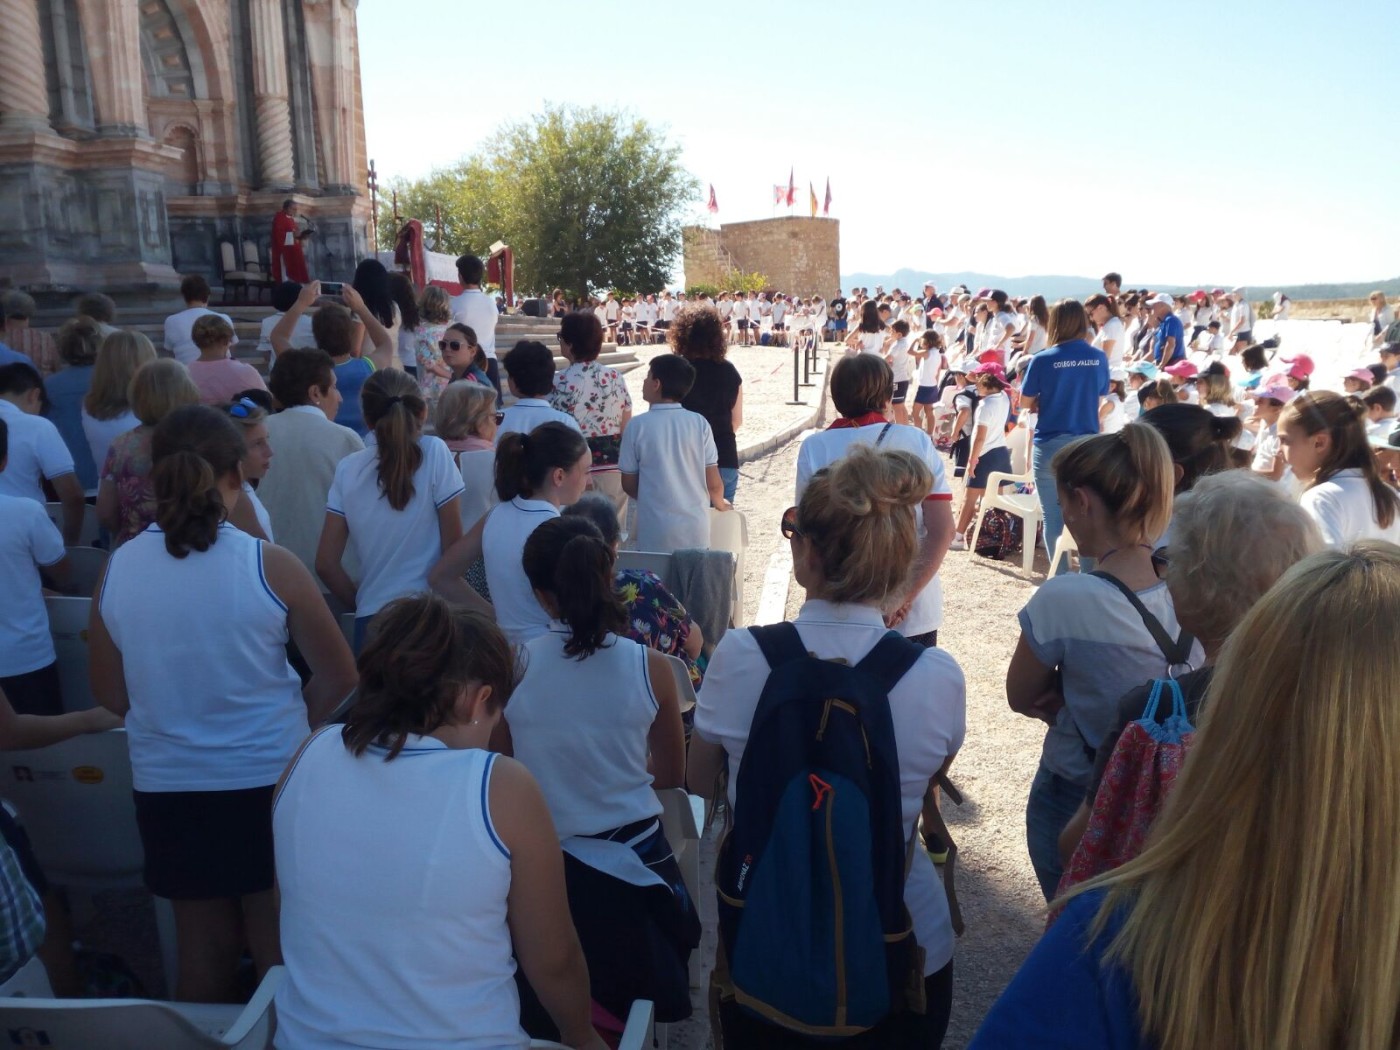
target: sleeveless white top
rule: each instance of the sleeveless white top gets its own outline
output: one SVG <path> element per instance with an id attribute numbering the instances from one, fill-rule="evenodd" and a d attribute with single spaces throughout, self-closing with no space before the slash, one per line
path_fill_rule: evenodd
<path id="1" fill-rule="evenodd" d="M 287 662 L 287 608 L 272 591 L 263 573 L 263 543 L 224 523 L 209 550 L 175 558 L 166 551 L 164 533 L 154 524 L 112 553 L 98 609 L 122 658 L 130 706 L 126 723 L 135 790 L 149 792 L 238 790 L 274 784 L 309 730 L 299 677 Z"/>
<path id="2" fill-rule="evenodd" d="M 402 753 L 386 763 L 387 749 L 375 746 L 354 758 L 336 726 L 323 729 L 308 742 L 274 802 L 273 825 L 281 907 L 281 940 L 287 974 L 275 997 L 278 1019 L 275 1047 L 301 1050 L 357 1047 L 522 1049 L 529 1041 L 520 1027 L 511 938 L 506 922 L 511 858 L 491 823 L 487 794 L 496 754 L 474 749 L 456 750 L 431 737 L 410 736 Z"/>
<path id="3" fill-rule="evenodd" d="M 561 516 L 559 509 L 549 502 L 517 496 L 509 502 L 498 504 L 490 513 L 482 532 L 482 549 L 486 575 L 497 623 L 509 642 L 520 645 L 545 632 L 549 626 L 549 618 L 535 597 L 522 563 L 523 547 L 532 532 L 550 518 Z"/>
<path id="4" fill-rule="evenodd" d="M 526 672 L 511 698 L 507 713 L 515 757 L 533 773 L 545 796 L 560 839 L 600 834 L 662 813 L 647 766 L 648 734 L 658 711 L 647 668 L 647 649 L 633 641 L 608 634 L 605 646 L 583 660 L 563 655 L 569 629 L 560 623 L 551 623 L 547 632 L 526 644 Z"/>

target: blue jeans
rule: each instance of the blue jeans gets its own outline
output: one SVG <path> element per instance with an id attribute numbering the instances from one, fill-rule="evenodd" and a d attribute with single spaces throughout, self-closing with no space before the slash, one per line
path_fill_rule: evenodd
<path id="1" fill-rule="evenodd" d="M 1078 435 L 1063 435 L 1043 441 L 1035 440 L 1032 450 L 1032 469 L 1038 498 L 1042 512 L 1044 542 L 1048 557 L 1052 557 L 1064 527 L 1054 475 L 1051 465 L 1054 456 L 1061 448 L 1078 439 Z"/>
<path id="2" fill-rule="evenodd" d="M 736 468 L 719 467 L 718 470 L 723 483 L 723 493 L 726 500 L 732 502 L 736 492 L 740 469 Z"/>
<path id="3" fill-rule="evenodd" d="M 1032 784 L 1026 810 L 1027 841 L 1030 858 L 1038 881 L 1047 902 L 1052 900 L 1063 872 L 1059 851 L 1059 836 L 1085 798 L 1085 790 L 1066 779 L 1050 772 L 1042 766 L 1038 770 Z"/>

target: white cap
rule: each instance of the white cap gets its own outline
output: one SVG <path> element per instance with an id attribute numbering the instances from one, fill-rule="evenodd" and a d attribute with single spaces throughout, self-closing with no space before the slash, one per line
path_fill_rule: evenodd
<path id="1" fill-rule="evenodd" d="M 1148 301 L 1149 306 L 1163 305 L 1169 307 L 1174 306 L 1174 301 L 1170 295 L 1164 294 L 1159 294 Z"/>

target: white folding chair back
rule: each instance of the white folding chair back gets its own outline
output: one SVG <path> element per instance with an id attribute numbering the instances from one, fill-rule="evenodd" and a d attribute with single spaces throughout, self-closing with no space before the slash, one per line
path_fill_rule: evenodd
<path id="1" fill-rule="evenodd" d="M 67 547 L 67 554 L 70 568 L 69 585 L 76 589 L 78 596 L 92 598 L 111 553 L 99 548 L 84 546 Z"/>
<path id="2" fill-rule="evenodd" d="M 100 524 L 98 520 L 95 506 L 85 503 L 83 518 L 78 539 L 78 545 L 85 546 L 94 546 L 99 536 Z M 64 524 L 63 505 L 57 502 L 45 503 L 46 511 L 50 519 L 61 532 Z"/>
<path id="3" fill-rule="evenodd" d="M 665 553 L 634 551 L 619 551 L 616 566 L 618 570 L 639 570 L 652 572 L 660 578 L 663 584 L 669 588 L 671 584 L 671 554 Z"/>
<path id="4" fill-rule="evenodd" d="M 1055 549 L 1052 555 L 1047 578 L 1052 578 L 1060 573 L 1069 571 L 1069 554 L 1078 554 L 1077 544 L 1068 528 L 1064 528 L 1056 544 Z M 1059 567 L 1063 564 L 1063 568 Z"/>
<path id="5" fill-rule="evenodd" d="M 89 672 L 88 626 L 92 599 L 88 597 L 64 597 L 52 596 L 45 599 L 58 667 L 63 707 L 65 712 L 85 710 L 97 705 L 91 690 Z"/>
<path id="6" fill-rule="evenodd" d="M 258 246 L 254 241 L 244 240 L 242 245 L 244 268 L 247 272 L 261 276 L 263 273 Z"/>
<path id="7" fill-rule="evenodd" d="M 686 663 L 679 657 L 667 654 L 666 658 L 676 686 L 680 709 L 683 714 L 691 710 L 695 707 L 697 700 L 692 681 Z"/>
<path id="8" fill-rule="evenodd" d="M 17 997 L 38 998 L 53 998 L 53 991 L 44 965 L 36 955 L 31 959 L 6 981 L 0 985 L 0 1000 Z"/>
<path id="9" fill-rule="evenodd" d="M 745 551 L 749 542 L 747 520 L 743 512 L 735 510 L 723 512 L 710 508 L 710 549 L 731 551 L 735 558 L 735 567 L 733 601 L 731 621 L 736 628 L 745 624 L 743 604 L 744 586 L 744 567 Z"/>
<path id="10" fill-rule="evenodd" d="M 225 274 L 233 273 L 241 269 L 238 262 L 234 245 L 227 241 L 221 241 L 220 246 L 221 267 Z"/>
<path id="11" fill-rule="evenodd" d="M 51 1050 L 148 1050 L 264 1050 L 271 1045 L 273 1031 L 272 1002 L 285 971 L 281 966 L 270 969 L 248 1005 L 188 1004 L 136 999 L 91 999 L 14 998 L 0 999 L 0 1027 L 9 1030 L 11 1045 L 41 1047 Z"/>
<path id="12" fill-rule="evenodd" d="M 637 1000 L 632 1005 L 617 1050 L 651 1050 L 655 1036 L 654 1003 L 646 1000 Z M 528 1046 L 534 1050 L 568 1050 L 564 1044 L 548 1040 L 531 1040 Z"/>
<path id="13" fill-rule="evenodd" d="M 1023 571 L 1029 572 L 1033 569 L 1036 546 L 1036 534 L 1041 518 L 1041 513 L 1038 498 L 1034 493 L 1001 492 L 1001 486 L 1021 483 L 1028 484 L 1033 483 L 1033 478 L 1030 474 L 1014 475 L 1003 472 L 991 472 L 988 477 L 987 486 L 982 498 L 972 542 L 968 544 L 969 550 L 975 550 L 985 516 L 991 509 L 1001 509 L 1021 519 L 1023 524 Z"/>

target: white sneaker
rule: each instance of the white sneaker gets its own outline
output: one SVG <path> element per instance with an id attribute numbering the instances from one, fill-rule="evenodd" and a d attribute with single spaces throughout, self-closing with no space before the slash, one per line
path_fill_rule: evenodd
<path id="1" fill-rule="evenodd" d="M 967 545 L 963 534 L 955 534 L 949 548 L 950 551 L 963 551 L 967 550 Z"/>

